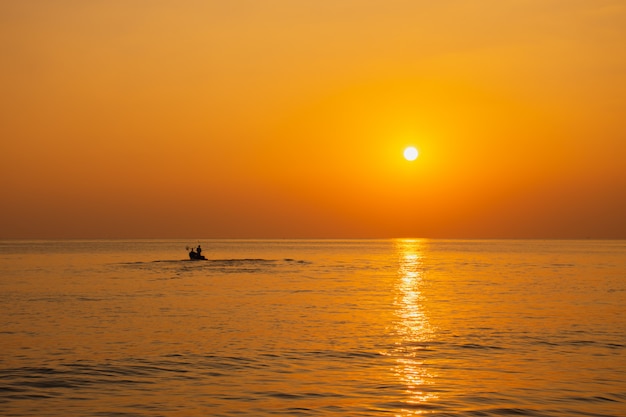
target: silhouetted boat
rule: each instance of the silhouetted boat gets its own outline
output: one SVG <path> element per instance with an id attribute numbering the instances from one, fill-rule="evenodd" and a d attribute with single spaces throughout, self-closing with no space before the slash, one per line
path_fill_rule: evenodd
<path id="1" fill-rule="evenodd" d="M 201 254 L 202 249 L 201 248 L 199 244 L 198 246 L 194 251 L 194 248 L 189 249 L 188 247 L 187 250 L 189 250 L 189 256 L 190 260 L 207 260 L 206 257 Z"/>

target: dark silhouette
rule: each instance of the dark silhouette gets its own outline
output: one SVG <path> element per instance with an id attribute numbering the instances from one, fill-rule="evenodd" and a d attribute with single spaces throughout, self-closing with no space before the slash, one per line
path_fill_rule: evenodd
<path id="1" fill-rule="evenodd" d="M 206 260 L 206 257 L 201 254 L 202 250 L 201 246 L 199 244 L 194 252 L 194 250 L 192 247 L 190 251 L 189 252 L 189 256 L 190 260 Z"/>

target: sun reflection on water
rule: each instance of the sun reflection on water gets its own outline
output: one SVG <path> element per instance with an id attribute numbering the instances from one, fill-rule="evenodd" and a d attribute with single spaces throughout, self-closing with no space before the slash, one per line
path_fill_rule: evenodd
<path id="1" fill-rule="evenodd" d="M 424 361 L 424 351 L 428 348 L 428 344 L 432 337 L 434 330 L 430 324 L 424 305 L 423 283 L 423 240 L 401 239 L 396 241 L 396 248 L 399 258 L 398 278 L 395 287 L 394 306 L 397 319 L 394 325 L 394 330 L 398 338 L 395 348 L 392 354 L 395 358 L 394 374 L 405 387 L 409 398 L 405 401 L 411 408 L 403 410 L 398 416 L 406 416 L 423 414 L 426 410 L 419 407 L 437 398 L 432 386 L 435 375 L 427 366 Z"/>

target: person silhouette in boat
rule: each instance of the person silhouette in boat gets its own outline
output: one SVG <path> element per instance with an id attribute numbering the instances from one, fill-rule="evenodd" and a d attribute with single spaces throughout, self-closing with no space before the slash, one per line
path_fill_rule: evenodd
<path id="1" fill-rule="evenodd" d="M 192 246 L 189 252 L 189 255 L 190 259 L 195 260 L 205 260 L 206 258 L 201 254 L 202 250 L 201 246 L 199 244 L 195 250 L 194 249 Z"/>

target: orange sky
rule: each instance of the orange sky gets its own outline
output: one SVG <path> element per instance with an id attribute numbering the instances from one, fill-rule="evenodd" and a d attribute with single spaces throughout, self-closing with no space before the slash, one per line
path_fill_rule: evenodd
<path id="1" fill-rule="evenodd" d="M 213 1 L 32 0 L 0 3 L 0 188 L 0 238 L 267 237 L 461 237 L 626 238 L 626 3 L 621 0 L 320 0 Z M 401 156 L 407 145 L 417 146 L 421 156 L 412 163 Z"/>

